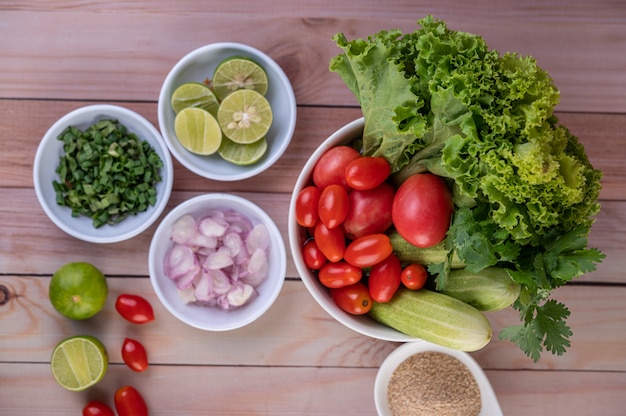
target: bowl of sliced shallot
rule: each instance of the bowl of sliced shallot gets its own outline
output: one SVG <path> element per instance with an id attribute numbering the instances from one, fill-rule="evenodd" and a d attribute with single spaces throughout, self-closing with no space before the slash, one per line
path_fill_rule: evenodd
<path id="1" fill-rule="evenodd" d="M 286 248 L 280 232 L 274 221 L 261 207 L 242 197 L 230 194 L 212 193 L 194 197 L 176 206 L 161 222 L 154 233 L 149 250 L 149 269 L 150 279 L 157 296 L 167 310 L 181 321 L 193 327 L 210 331 L 229 331 L 248 325 L 263 315 L 273 304 L 281 290 L 286 272 Z"/>

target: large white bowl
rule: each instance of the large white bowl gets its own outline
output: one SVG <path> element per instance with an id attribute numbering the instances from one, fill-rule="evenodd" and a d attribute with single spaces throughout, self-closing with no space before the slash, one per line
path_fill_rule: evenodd
<path id="1" fill-rule="evenodd" d="M 170 197 L 173 181 L 173 167 L 170 154 L 158 130 L 142 116 L 133 111 L 119 106 L 102 104 L 79 108 L 67 114 L 54 123 L 45 134 L 39 145 L 35 157 L 33 171 L 34 186 L 38 200 L 46 214 L 61 230 L 74 237 L 84 241 L 96 243 L 113 243 L 129 239 L 141 233 L 154 223 L 163 211 Z M 163 161 L 163 166 L 160 171 L 162 179 L 157 185 L 157 202 L 146 211 L 130 217 L 115 225 L 105 225 L 94 229 L 91 219 L 85 216 L 72 217 L 70 208 L 57 204 L 53 181 L 58 179 L 57 169 L 60 157 L 64 154 L 62 141 L 58 140 L 58 136 L 70 125 L 83 130 L 103 119 L 116 119 L 140 139 L 149 143 Z"/>
<path id="2" fill-rule="evenodd" d="M 359 333 L 378 339 L 397 342 L 416 341 L 420 339 L 412 337 L 377 322 L 367 316 L 357 316 L 346 313 L 335 304 L 331 298 L 328 289 L 321 285 L 315 274 L 305 265 L 302 255 L 302 246 L 307 237 L 304 228 L 298 225 L 295 218 L 295 203 L 298 193 L 305 187 L 313 183 L 311 179 L 314 167 L 321 156 L 330 148 L 348 143 L 362 134 L 365 121 L 361 118 L 342 127 L 325 140 L 316 150 L 304 166 L 296 182 L 290 203 L 288 224 L 289 230 L 289 242 L 293 259 L 300 276 L 307 289 L 322 308 L 334 318 L 347 327 Z"/>
<path id="3" fill-rule="evenodd" d="M 191 52 L 178 61 L 168 74 L 162 86 L 158 101 L 158 119 L 161 132 L 173 156 L 185 167 L 199 176 L 220 181 L 233 181 L 245 179 L 263 172 L 275 163 L 287 149 L 295 129 L 297 109 L 295 97 L 290 81 L 279 65 L 266 54 L 250 46 L 242 44 L 225 42 L 206 45 Z M 217 153 L 209 156 L 197 155 L 186 150 L 177 139 L 174 129 L 175 114 L 171 108 L 171 96 L 177 87 L 188 82 L 201 82 L 212 77 L 214 70 L 221 61 L 232 56 L 243 56 L 251 58 L 264 68 L 268 77 L 268 90 L 265 96 L 270 104 L 274 115 L 272 124 L 267 134 L 268 150 L 261 160 L 249 166 L 238 166 L 222 159 Z"/>
<path id="4" fill-rule="evenodd" d="M 281 291 L 286 273 L 286 248 L 279 229 L 268 214 L 257 205 L 247 199 L 230 194 L 212 193 L 191 198 L 174 208 L 160 223 L 153 237 L 149 251 L 149 272 L 152 285 L 160 301 L 170 313 L 183 322 L 193 327 L 210 331 L 224 331 L 237 329 L 253 322 L 265 313 L 272 305 Z M 174 282 L 165 275 L 163 266 L 165 255 L 172 246 L 171 233 L 174 223 L 184 215 L 189 214 L 196 218 L 213 209 L 232 209 L 250 218 L 253 224 L 263 223 L 270 233 L 271 243 L 268 260 L 269 266 L 268 278 L 257 288 L 258 296 L 246 304 L 236 309 L 225 311 L 217 308 L 187 304 L 181 298 Z"/>

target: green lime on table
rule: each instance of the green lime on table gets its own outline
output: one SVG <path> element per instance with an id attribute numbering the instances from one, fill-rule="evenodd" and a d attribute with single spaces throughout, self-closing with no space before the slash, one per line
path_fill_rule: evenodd
<path id="1" fill-rule="evenodd" d="M 218 123 L 214 116 L 207 111 L 198 108 L 191 107 L 181 110 L 175 117 L 174 127 L 177 138 L 184 148 L 192 152 L 201 155 L 209 155 L 215 153 L 218 149 L 222 140 L 222 132 Z"/>
<path id="2" fill-rule="evenodd" d="M 51 370 L 54 377 L 61 386 L 72 391 L 82 391 L 94 385 L 103 379 L 108 367 L 108 355 L 105 347 L 100 340 L 92 336 L 80 335 L 68 338 L 58 343 L 54 349 L 51 358 Z"/>
<path id="3" fill-rule="evenodd" d="M 264 137 L 252 143 L 248 144 L 242 144 L 236 143 L 227 138 L 223 138 L 222 143 L 218 151 L 219 155 L 225 160 L 237 165 L 250 165 L 256 163 L 266 153 L 268 146 L 267 141 Z"/>
<path id="4" fill-rule="evenodd" d="M 76 320 L 82 320 L 90 318 L 99 312 L 105 304 L 108 293 L 108 286 L 104 274 L 92 264 L 84 262 L 72 262 L 64 265 L 55 272 L 52 277 L 49 286 L 49 298 L 52 305 L 59 313 L 68 318 Z"/>
<path id="5" fill-rule="evenodd" d="M 242 89 L 253 90 L 263 95 L 267 92 L 268 86 L 268 77 L 263 67 L 253 60 L 247 57 L 232 57 L 226 59 L 219 64 L 214 72 L 212 82 L 213 89 L 218 98 L 222 100 L 227 96 L 233 92 Z"/>
<path id="6" fill-rule="evenodd" d="M 171 104 L 173 111 L 177 114 L 182 110 L 189 107 L 196 107 L 207 111 L 215 116 L 219 105 L 218 99 L 213 92 L 207 85 L 197 82 L 188 82 L 177 87 L 171 97 Z"/>
<path id="7" fill-rule="evenodd" d="M 266 136 L 272 123 L 273 117 L 273 113 L 269 103 L 265 97 L 256 91 L 242 89 L 244 90 L 238 90 L 229 95 L 222 101 L 218 111 L 217 119 L 224 135 L 236 143 L 245 144 L 252 143 Z"/>

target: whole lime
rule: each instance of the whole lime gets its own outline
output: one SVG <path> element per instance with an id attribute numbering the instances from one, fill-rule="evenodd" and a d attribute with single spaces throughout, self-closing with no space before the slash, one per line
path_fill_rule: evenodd
<path id="1" fill-rule="evenodd" d="M 76 320 L 82 320 L 90 318 L 99 312 L 105 304 L 108 293 L 108 286 L 104 274 L 92 264 L 84 262 L 73 262 L 64 265 L 55 272 L 50 282 L 49 289 L 49 298 L 54 308 L 62 315 L 68 318 Z"/>

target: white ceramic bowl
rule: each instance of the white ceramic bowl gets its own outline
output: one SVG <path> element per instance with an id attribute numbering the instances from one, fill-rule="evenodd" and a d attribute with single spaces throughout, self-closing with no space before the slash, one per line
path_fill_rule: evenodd
<path id="1" fill-rule="evenodd" d="M 318 159 L 329 149 L 338 145 L 347 144 L 353 139 L 359 137 L 362 133 L 364 124 L 362 118 L 349 123 L 338 130 L 325 140 L 315 151 L 304 166 L 296 182 L 290 203 L 288 224 L 289 228 L 289 242 L 293 259 L 300 276 L 307 289 L 322 308 L 334 318 L 347 327 L 359 333 L 378 339 L 397 342 L 414 341 L 419 339 L 407 335 L 377 322 L 367 316 L 358 316 L 349 314 L 340 309 L 331 299 L 328 289 L 321 285 L 315 274 L 305 265 L 302 255 L 302 246 L 307 237 L 304 229 L 297 224 L 295 217 L 295 203 L 298 193 L 306 186 L 312 184 L 311 176 Z"/>
<path id="2" fill-rule="evenodd" d="M 185 167 L 199 176 L 220 181 L 232 181 L 245 179 L 263 172 L 275 163 L 286 150 L 292 138 L 295 127 L 297 110 L 295 96 L 289 80 L 279 65 L 264 53 L 252 47 L 237 43 L 216 43 L 201 47 L 184 56 L 169 72 L 162 86 L 158 101 L 158 119 L 161 132 L 173 156 Z M 274 116 L 270 129 L 266 136 L 268 143 L 268 150 L 261 160 L 249 166 L 239 166 L 223 160 L 218 154 L 207 156 L 196 155 L 186 150 L 177 139 L 174 129 L 175 114 L 171 108 L 171 96 L 177 87 L 187 82 L 201 82 L 212 77 L 214 70 L 220 62 L 231 56 L 245 56 L 254 60 L 264 68 L 268 77 L 268 90 L 265 96 L 270 103 Z"/>
<path id="3" fill-rule="evenodd" d="M 142 116 L 128 109 L 119 106 L 102 104 L 104 105 L 92 105 L 76 109 L 62 117 L 49 128 L 40 143 L 35 156 L 33 171 L 34 186 L 38 200 L 46 214 L 61 230 L 74 237 L 84 241 L 96 243 L 113 243 L 129 239 L 141 233 L 156 221 L 164 209 L 170 197 L 173 180 L 173 167 L 170 154 L 158 130 Z M 162 179 L 157 185 L 157 203 L 144 212 L 129 217 L 116 225 L 104 225 L 99 228 L 94 228 L 91 219 L 85 216 L 72 217 L 70 208 L 56 204 L 56 194 L 51 183 L 59 177 L 56 171 L 59 161 L 59 157 L 63 155 L 63 142 L 56 138 L 70 125 L 83 130 L 103 119 L 115 119 L 128 128 L 129 132 L 135 133 L 140 139 L 149 143 L 163 161 L 161 172 Z"/>
<path id="4" fill-rule="evenodd" d="M 286 273 L 286 248 L 279 229 L 267 213 L 251 201 L 231 194 L 213 193 L 193 197 L 174 208 L 160 223 L 153 237 L 149 251 L 149 272 L 152 285 L 160 301 L 170 313 L 183 322 L 193 327 L 210 331 L 225 331 L 239 328 L 251 323 L 264 314 L 272 305 L 281 291 Z M 163 262 L 166 254 L 173 244 L 170 238 L 173 224 L 186 213 L 196 218 L 213 209 L 232 209 L 250 218 L 253 224 L 264 223 L 272 237 L 268 260 L 269 266 L 268 278 L 257 287 L 258 296 L 239 308 L 226 311 L 215 307 L 200 306 L 184 303 L 174 282 L 165 275 Z"/>
<path id="5" fill-rule="evenodd" d="M 447 348 L 423 341 L 425 342 L 416 342 L 406 343 L 400 346 L 387 357 L 379 369 L 375 382 L 374 395 L 376 408 L 379 416 L 390 416 L 391 414 L 387 398 L 387 391 L 389 382 L 393 373 L 398 366 L 412 355 L 423 352 L 432 351 L 445 353 L 460 360 L 471 372 L 478 384 L 480 390 L 482 407 L 479 416 L 502 416 L 502 411 L 492 386 L 481 367 L 477 363 L 468 353 Z"/>

